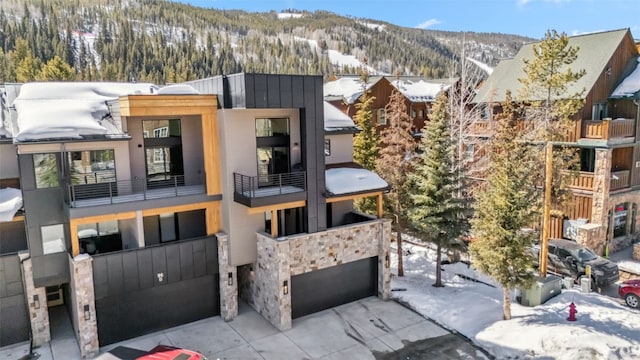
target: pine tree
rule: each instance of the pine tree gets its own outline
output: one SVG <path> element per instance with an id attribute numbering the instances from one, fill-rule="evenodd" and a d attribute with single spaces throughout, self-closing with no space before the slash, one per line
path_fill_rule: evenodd
<path id="1" fill-rule="evenodd" d="M 570 46 L 568 36 L 564 33 L 559 34 L 554 30 L 549 30 L 539 44 L 533 46 L 534 58 L 530 60 L 525 60 L 523 69 L 526 76 L 518 80 L 523 85 L 519 94 L 519 101 L 528 103 L 525 113 L 526 131 L 523 135 L 523 139 L 536 144 L 553 142 L 552 181 L 551 191 L 555 216 L 561 215 L 561 210 L 570 199 L 572 193 L 568 185 L 577 172 L 568 170 L 575 170 L 579 162 L 575 149 L 557 142 L 576 141 L 566 137 L 575 131 L 575 121 L 574 117 L 584 105 L 584 89 L 572 93 L 568 93 L 572 85 L 585 75 L 585 70 L 574 71 L 571 66 L 578 57 L 579 48 Z M 539 146 L 531 146 L 529 151 L 537 153 L 538 163 L 535 167 L 544 169 L 545 165 L 544 148 Z M 541 184 L 545 181 L 540 176 L 535 180 L 537 184 Z"/>
<path id="2" fill-rule="evenodd" d="M 357 126 L 361 129 L 354 137 L 353 143 L 354 161 L 366 169 L 372 171 L 376 170 L 376 159 L 378 158 L 380 150 L 380 140 L 376 128 L 371 107 L 375 98 L 369 95 L 367 87 L 369 78 L 367 70 L 363 67 L 361 70 L 361 75 L 360 79 L 362 83 L 363 92 L 355 106 L 357 110 L 353 118 Z M 375 213 L 376 206 L 374 201 L 370 198 L 365 198 L 355 202 L 357 210 L 367 213 Z"/>
<path id="3" fill-rule="evenodd" d="M 11 52 L 10 57 L 11 61 L 15 64 L 15 70 L 16 80 L 19 82 L 25 82 L 34 81 L 37 75 L 40 70 L 41 64 L 40 60 L 35 57 L 30 49 L 27 41 L 23 39 L 17 39 L 15 49 Z"/>
<path id="4" fill-rule="evenodd" d="M 59 56 L 54 56 L 54 58 L 45 64 L 40 71 L 36 77 L 36 80 L 41 81 L 69 81 L 74 80 L 76 75 L 74 69 L 63 61 Z"/>
<path id="5" fill-rule="evenodd" d="M 403 264 L 402 233 L 407 229 L 407 211 L 410 206 L 409 189 L 407 178 L 411 170 L 410 158 L 416 147 L 411 134 L 412 122 L 408 114 L 405 97 L 395 88 L 385 109 L 387 116 L 388 127 L 382 131 L 382 137 L 381 141 L 384 145 L 380 151 L 380 157 L 375 161 L 378 174 L 390 185 L 391 189 L 384 197 L 384 201 L 387 212 L 394 220 L 394 228 L 397 238 L 398 264 L 398 276 L 403 276 Z"/>
<path id="6" fill-rule="evenodd" d="M 474 217 L 471 222 L 474 239 L 470 246 L 470 251 L 473 261 L 473 266 L 495 279 L 503 288 L 503 313 L 506 320 L 511 318 L 510 292 L 513 288 L 530 286 L 534 282 L 535 272 L 533 266 L 534 258 L 530 250 L 535 239 L 535 234 L 527 229 L 539 216 L 540 197 L 531 181 L 534 173 L 540 171 L 535 166 L 535 155 L 531 152 L 528 144 L 518 140 L 519 135 L 516 131 L 515 110 L 508 91 L 501 115 L 497 119 L 497 130 L 491 141 L 489 170 L 485 185 L 478 191 Z"/>
<path id="7" fill-rule="evenodd" d="M 461 237 L 468 231 L 468 222 L 465 215 L 464 201 L 460 196 L 462 184 L 454 160 L 454 145 L 449 134 L 450 130 L 450 124 L 447 112 L 448 101 L 446 95 L 440 94 L 436 100 L 430 112 L 430 120 L 423 130 L 423 137 L 419 147 L 422 152 L 419 157 L 415 166 L 415 170 L 409 177 L 411 189 L 410 194 L 413 206 L 409 211 L 409 217 L 410 225 L 426 240 L 435 244 L 437 253 L 436 264 L 436 281 L 433 286 L 442 287 L 441 274 L 442 251 L 459 249 L 462 245 Z"/>

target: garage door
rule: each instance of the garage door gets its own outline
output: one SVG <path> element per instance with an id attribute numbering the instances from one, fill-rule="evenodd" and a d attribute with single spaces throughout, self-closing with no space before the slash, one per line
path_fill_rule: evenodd
<path id="1" fill-rule="evenodd" d="M 0 256 L 0 347 L 1 347 L 28 340 L 30 327 L 28 311 L 24 291 L 20 262 L 19 258 L 16 254 Z"/>
<path id="2" fill-rule="evenodd" d="M 365 259 L 303 274 L 294 276 L 291 280 L 292 302 L 292 319 L 367 297 L 377 295 L 377 287 L 378 261 L 377 257 Z"/>
<path id="3" fill-rule="evenodd" d="M 220 314 L 219 307 L 217 245 L 215 237 L 179 242 L 155 247 L 103 255 L 94 257 L 94 281 L 99 344 L 105 345 Z"/>

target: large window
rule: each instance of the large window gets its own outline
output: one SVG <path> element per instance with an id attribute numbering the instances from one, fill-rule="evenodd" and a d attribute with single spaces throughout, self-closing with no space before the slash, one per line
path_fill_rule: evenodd
<path id="1" fill-rule="evenodd" d="M 33 156 L 35 175 L 36 188 L 46 188 L 59 186 L 59 176 L 56 154 L 47 153 L 49 154 L 34 154 Z"/>
<path id="2" fill-rule="evenodd" d="M 264 137 L 285 136 L 289 136 L 289 118 L 257 118 L 256 121 L 256 137 Z"/>
<path id="3" fill-rule="evenodd" d="M 105 253 L 114 251 L 118 251 L 122 249 L 122 242 L 119 228 L 117 220 L 95 223 L 78 225 L 78 233 L 77 233 L 80 244 L 81 253 L 88 253 L 92 255 L 98 253 Z"/>
<path id="4" fill-rule="evenodd" d="M 109 149 L 105 150 L 93 150 L 69 152 L 69 165 L 71 180 L 72 184 L 89 184 L 109 182 L 114 182 L 116 178 L 115 161 L 114 150 Z"/>
<path id="5" fill-rule="evenodd" d="M 627 203 L 622 203 L 616 205 L 614 209 L 614 214 L 613 227 L 614 225 L 613 233 L 614 237 L 617 237 L 626 235 L 627 225 L 629 215 L 628 213 L 629 207 Z"/>
<path id="6" fill-rule="evenodd" d="M 158 138 L 177 137 L 181 137 L 181 125 L 179 119 L 172 119 L 168 120 L 143 120 L 143 136 L 146 138 Z"/>
<path id="7" fill-rule="evenodd" d="M 180 119 L 169 119 L 167 120 L 144 120 L 142 123 L 144 140 L 146 164 L 146 175 L 148 186 L 153 187 L 157 187 L 174 186 L 176 183 L 180 185 L 184 185 L 184 175 Z"/>
<path id="8" fill-rule="evenodd" d="M 593 120 L 601 120 L 607 117 L 608 115 L 607 103 L 595 103 L 593 106 L 592 110 L 593 114 L 592 113 Z"/>
<path id="9" fill-rule="evenodd" d="M 41 231 L 43 250 L 43 254 L 50 254 L 55 253 L 62 252 L 66 251 L 64 228 L 62 224 L 58 224 L 54 225 L 41 226 Z"/>

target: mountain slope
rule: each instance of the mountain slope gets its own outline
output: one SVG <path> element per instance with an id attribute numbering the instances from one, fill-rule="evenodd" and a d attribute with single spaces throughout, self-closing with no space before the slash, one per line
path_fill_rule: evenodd
<path id="1" fill-rule="evenodd" d="M 30 50 L 43 63 L 57 55 L 75 68 L 81 80 L 132 80 L 168 83 L 242 71 L 253 72 L 295 74 L 321 74 L 328 78 L 339 73 L 355 73 L 365 60 L 372 72 L 389 74 L 420 75 L 431 78 L 448 76 L 457 58 L 463 37 L 461 33 L 403 28 L 381 21 L 343 17 L 326 11 L 302 12 L 291 10 L 281 13 L 254 13 L 196 8 L 188 5 L 156 0 L 118 0 L 114 1 L 68 0 L 4 0 L 0 5 L 0 49 L 0 73 L 6 81 L 15 81 L 15 69 L 3 70 L 2 57 L 11 58 L 8 54 L 15 50 L 18 39 L 27 39 Z M 531 39 L 513 35 L 497 34 L 465 33 L 466 55 L 494 67 L 500 58 L 513 56 L 522 43 Z"/>

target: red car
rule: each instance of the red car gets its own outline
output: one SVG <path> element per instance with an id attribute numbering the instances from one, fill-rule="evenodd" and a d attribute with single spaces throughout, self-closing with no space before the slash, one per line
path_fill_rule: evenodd
<path id="1" fill-rule="evenodd" d="M 633 279 L 622 282 L 619 286 L 618 292 L 621 297 L 624 298 L 625 302 L 629 307 L 637 309 L 640 308 L 640 278 L 638 279 Z"/>

